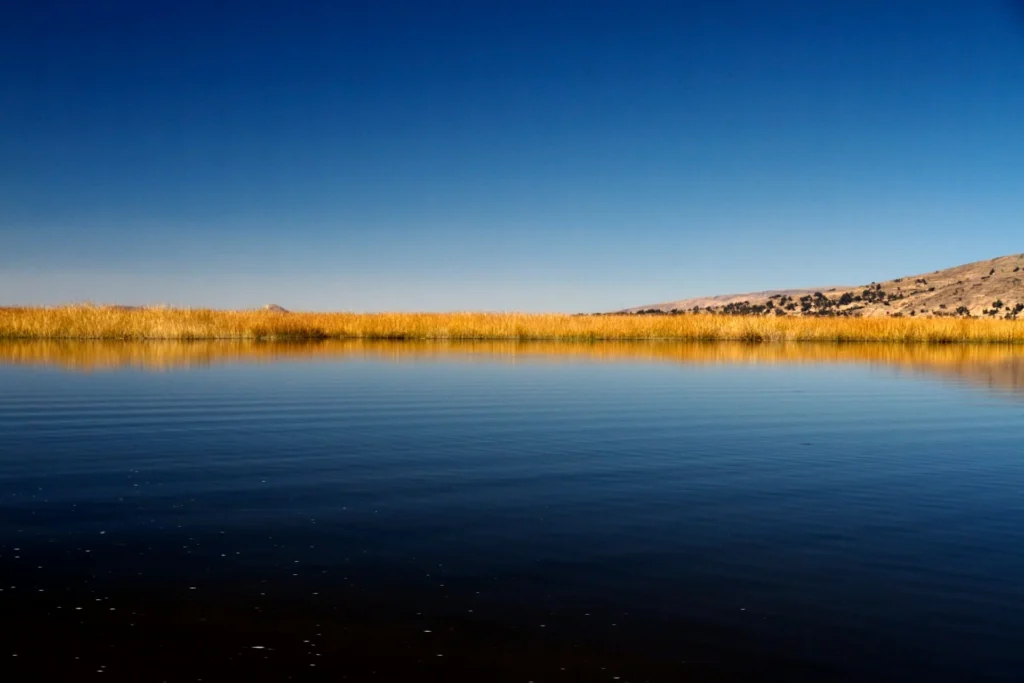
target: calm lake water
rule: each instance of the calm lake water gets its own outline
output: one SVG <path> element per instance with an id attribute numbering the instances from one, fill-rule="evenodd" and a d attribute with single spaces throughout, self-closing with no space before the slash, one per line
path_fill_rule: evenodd
<path id="1" fill-rule="evenodd" d="M 790 347 L 714 345 L 319 344 L 315 345 L 0 343 L 0 587 L 0 675 L 5 680 L 249 681 L 254 680 L 479 680 L 483 681 L 870 680 L 1020 681 L 1024 672 L 1024 352 L 1003 348 Z"/>

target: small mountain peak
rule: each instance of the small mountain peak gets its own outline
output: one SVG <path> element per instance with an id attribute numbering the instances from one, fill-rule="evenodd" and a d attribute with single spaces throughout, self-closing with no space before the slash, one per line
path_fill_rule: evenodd
<path id="1" fill-rule="evenodd" d="M 263 307 L 262 310 L 270 312 L 283 313 L 288 313 L 289 311 L 283 307 L 279 305 L 275 304 L 268 304 Z"/>

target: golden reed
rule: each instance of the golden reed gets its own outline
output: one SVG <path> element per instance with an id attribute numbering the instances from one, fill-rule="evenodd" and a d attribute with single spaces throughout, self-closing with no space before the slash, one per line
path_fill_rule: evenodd
<path id="1" fill-rule="evenodd" d="M 534 314 L 508 313 L 297 313 L 159 308 L 128 309 L 102 306 L 79 305 L 49 308 L 0 308 L 0 339 L 107 339 L 111 340 L 292 339 L 527 340 L 595 341 L 600 340 L 660 340 L 775 342 L 812 341 L 819 342 L 964 343 L 1024 344 L 1024 321 L 941 318 L 823 318 L 699 315 L 662 316 Z"/>

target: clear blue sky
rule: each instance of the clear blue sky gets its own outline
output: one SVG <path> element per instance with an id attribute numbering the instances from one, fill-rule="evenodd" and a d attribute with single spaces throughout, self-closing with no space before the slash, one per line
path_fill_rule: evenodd
<path id="1" fill-rule="evenodd" d="M 863 283 L 1024 250 L 1024 8 L 1006 0 L 856 0 L 659 2 L 586 0 L 194 2 L 186 0 L 12 0 L 0 10 L 0 305 L 81 301 L 243 307 L 275 302 L 294 309 L 598 311 L 706 294 L 781 287 Z"/>

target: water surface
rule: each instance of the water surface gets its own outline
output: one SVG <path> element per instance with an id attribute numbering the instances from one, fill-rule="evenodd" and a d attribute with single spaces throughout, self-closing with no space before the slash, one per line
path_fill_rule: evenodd
<path id="1" fill-rule="evenodd" d="M 1024 669 L 1023 353 L 1010 347 L 889 347 L 881 345 L 471 344 L 328 342 L 315 344 L 23 342 L 0 344 L 0 612 L 11 637 L 0 653 L 20 675 L 137 680 L 505 680 L 771 680 L 1019 680 Z"/>

